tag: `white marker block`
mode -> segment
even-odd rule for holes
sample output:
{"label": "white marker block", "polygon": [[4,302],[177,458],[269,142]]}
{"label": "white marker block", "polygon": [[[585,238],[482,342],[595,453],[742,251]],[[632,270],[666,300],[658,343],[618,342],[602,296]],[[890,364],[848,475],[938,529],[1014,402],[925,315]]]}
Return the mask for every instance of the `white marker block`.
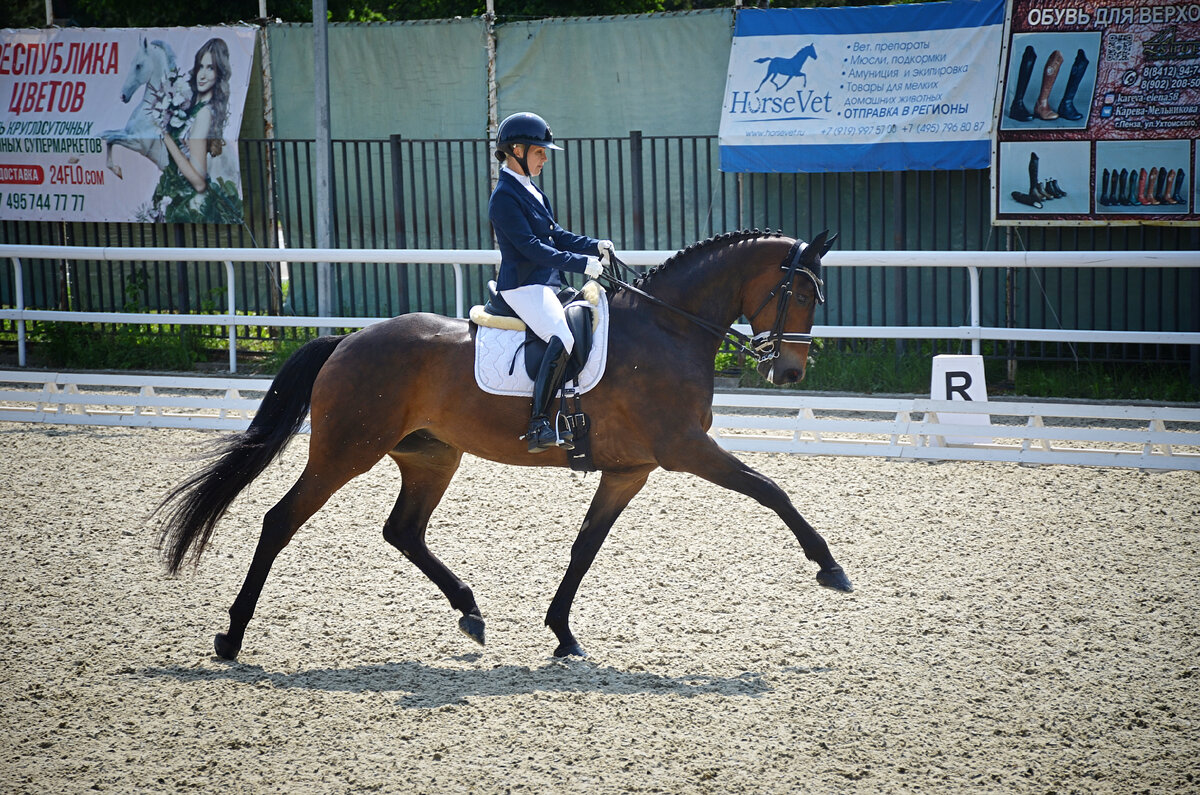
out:
{"label": "white marker block", "polygon": [[[931,385],[931,400],[955,400],[987,403],[987,397],[983,358],[977,355],[938,355],[933,358]],[[939,413],[936,421],[946,424],[991,426],[989,414]],[[978,443],[992,443],[991,437],[949,435],[941,438],[946,445],[970,445]]]}

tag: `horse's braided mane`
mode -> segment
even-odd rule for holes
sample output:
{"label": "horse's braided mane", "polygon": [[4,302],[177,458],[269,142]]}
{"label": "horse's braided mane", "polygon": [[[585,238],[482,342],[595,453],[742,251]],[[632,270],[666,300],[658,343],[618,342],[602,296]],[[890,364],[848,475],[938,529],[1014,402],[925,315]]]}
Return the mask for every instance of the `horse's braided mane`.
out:
{"label": "horse's braided mane", "polygon": [[739,230],[718,234],[699,242],[694,243],[677,252],[660,265],[650,269],[634,281],[634,286],[642,287],[655,275],[664,271],[680,262],[693,260],[699,253],[711,247],[761,238],[783,237],[782,231],[761,230],[757,229]]}

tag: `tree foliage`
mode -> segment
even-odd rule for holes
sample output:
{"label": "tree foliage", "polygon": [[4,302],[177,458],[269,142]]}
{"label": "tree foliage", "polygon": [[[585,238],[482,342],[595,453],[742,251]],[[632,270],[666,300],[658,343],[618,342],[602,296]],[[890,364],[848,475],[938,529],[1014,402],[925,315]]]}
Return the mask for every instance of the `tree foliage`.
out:
{"label": "tree foliage", "polygon": [[[256,20],[259,15],[259,0],[188,0],[180,3],[150,2],[143,0],[52,0],[56,24],[95,27],[156,27],[207,25]],[[494,0],[498,21],[567,16],[633,14],[734,6],[732,0]],[[372,22],[482,16],[485,12],[486,0],[327,0],[328,18],[335,22]],[[43,27],[45,23],[45,0],[3,0],[0,4],[0,27]],[[266,8],[269,18],[290,22],[307,22],[312,20],[312,0],[267,0]],[[805,7],[885,4],[886,0],[784,0],[773,7]]]}

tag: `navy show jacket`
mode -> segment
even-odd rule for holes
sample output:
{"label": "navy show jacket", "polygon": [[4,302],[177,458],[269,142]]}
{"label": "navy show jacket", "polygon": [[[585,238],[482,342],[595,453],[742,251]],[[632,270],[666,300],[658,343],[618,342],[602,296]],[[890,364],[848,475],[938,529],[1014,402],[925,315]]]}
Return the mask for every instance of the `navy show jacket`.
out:
{"label": "navy show jacket", "polygon": [[[501,169],[497,185],[490,198],[488,212],[501,255],[501,264],[497,280],[497,290],[506,290],[530,284],[547,284],[556,288],[562,285],[561,270],[583,273],[589,256],[598,256],[599,240],[571,233],[557,224],[548,201],[539,202],[513,174]],[[534,183],[535,190],[544,198],[546,194]]]}

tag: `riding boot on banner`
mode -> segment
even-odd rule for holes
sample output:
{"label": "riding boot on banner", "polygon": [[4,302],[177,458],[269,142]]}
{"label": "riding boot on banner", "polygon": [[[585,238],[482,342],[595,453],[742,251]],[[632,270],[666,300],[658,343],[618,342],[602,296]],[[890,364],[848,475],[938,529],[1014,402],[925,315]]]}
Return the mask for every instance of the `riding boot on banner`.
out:
{"label": "riding boot on banner", "polygon": [[1115,205],[1128,205],[1128,194],[1127,185],[1128,173],[1127,169],[1122,169],[1120,173],[1119,185],[1114,185],[1111,199],[1111,203]]}
{"label": "riding boot on banner", "polygon": [[1129,170],[1128,200],[1126,203],[1131,206],[1135,206],[1139,204],[1138,197],[1138,184],[1139,176],[1137,168]]}
{"label": "riding boot on banner", "polygon": [[1074,106],[1074,99],[1083,76],[1086,72],[1089,63],[1083,50],[1079,49],[1070,71],[1068,81],[1058,107],[1058,115],[1066,120],[1076,121],[1082,119],[1084,115]]}
{"label": "riding boot on banner", "polygon": [[1022,204],[1041,209],[1043,206],[1042,202],[1046,197],[1039,191],[1037,182],[1038,166],[1038,157],[1035,153],[1031,153],[1028,170],[1030,180],[1028,193],[1023,193],[1019,191],[1012,191],[1011,195],[1014,200]]}
{"label": "riding boot on banner", "polygon": [[1184,193],[1186,178],[1184,169],[1178,169],[1176,179],[1175,190],[1172,196],[1174,203],[1183,204],[1187,204],[1187,198]]}
{"label": "riding boot on banner", "polygon": [[1154,204],[1160,204],[1169,203],[1168,199],[1165,195],[1166,179],[1167,169],[1160,167],[1157,171],[1157,176],[1154,193]]}
{"label": "riding boot on banner", "polygon": [[540,364],[534,385],[531,417],[526,437],[529,453],[537,453],[558,446],[568,450],[573,449],[573,433],[567,428],[556,434],[555,428],[548,416],[551,403],[561,387],[570,356],[559,337],[552,337]]}
{"label": "riding boot on banner", "polygon": [[1024,51],[1019,69],[1017,82],[1013,100],[1010,106],[1009,115],[1014,120],[1024,122],[1032,120],[1033,116],[1025,105],[1024,99],[1036,60],[1036,54],[1032,46],[1027,46]]}
{"label": "riding boot on banner", "polygon": [[1034,114],[1040,119],[1048,121],[1058,119],[1059,115],[1049,107],[1049,97],[1063,60],[1061,53],[1055,49],[1049,57],[1043,72],[1043,78],[1041,90],[1034,109]]}
{"label": "riding boot on banner", "polygon": [[1100,193],[1097,200],[1099,205],[1103,206],[1107,206],[1110,204],[1109,197],[1109,187],[1110,173],[1108,169],[1104,169],[1102,176],[1102,185]]}
{"label": "riding boot on banner", "polygon": [[1177,172],[1172,168],[1168,173],[1164,190],[1164,203],[1171,204],[1176,204],[1174,197],[1174,188],[1176,180],[1176,176]]}
{"label": "riding boot on banner", "polygon": [[1136,196],[1136,203],[1144,206],[1151,204],[1146,194],[1148,176],[1146,171],[1143,167],[1139,173]]}

